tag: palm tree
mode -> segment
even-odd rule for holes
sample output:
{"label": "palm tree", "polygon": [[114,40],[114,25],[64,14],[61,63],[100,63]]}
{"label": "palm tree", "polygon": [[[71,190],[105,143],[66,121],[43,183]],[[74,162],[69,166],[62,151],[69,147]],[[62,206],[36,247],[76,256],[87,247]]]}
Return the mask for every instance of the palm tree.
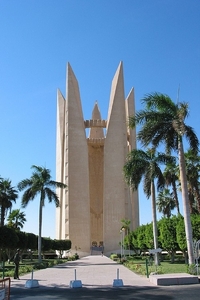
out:
{"label": "palm tree", "polygon": [[194,155],[194,153],[190,150],[189,150],[185,153],[186,171],[187,180],[188,182],[189,198],[192,200],[190,204],[191,206],[191,213],[193,213],[194,206],[195,203],[196,205],[197,209],[196,210],[199,214],[200,212],[200,184],[199,180],[200,164],[200,158],[198,155]]}
{"label": "palm tree", "polygon": [[189,260],[189,265],[194,263],[193,241],[191,221],[190,215],[188,193],[186,171],[183,144],[183,137],[185,137],[189,143],[190,148],[196,156],[198,152],[199,141],[192,127],[185,124],[185,120],[189,113],[188,104],[183,102],[180,102],[176,104],[171,100],[169,96],[157,93],[147,95],[142,101],[146,105],[144,110],[139,111],[136,115],[130,118],[129,123],[130,127],[134,127],[138,124],[142,125],[137,137],[144,147],[145,146],[152,145],[157,148],[160,144],[164,142],[168,154],[173,150],[178,151],[180,177],[182,196],[184,214],[185,230],[186,232],[187,248]]}
{"label": "palm tree", "polygon": [[[143,178],[143,188],[144,192],[149,199],[151,195],[152,214],[153,224],[154,248],[157,249],[158,247],[157,220],[156,213],[156,206],[155,185],[155,180],[157,180],[157,189],[158,191],[164,188],[165,182],[162,172],[158,164],[165,164],[173,161],[173,157],[166,155],[162,153],[156,153],[155,149],[149,149],[146,151],[134,149],[128,155],[126,163],[123,169],[126,182],[133,190],[137,190],[140,183]],[[158,265],[158,257],[156,253],[155,258],[155,264]]]}
{"label": "palm tree", "polygon": [[17,210],[12,210],[9,215],[7,219],[8,223],[8,226],[13,228],[17,230],[19,230],[23,228],[23,226],[26,221],[25,214],[24,212],[20,212],[20,209],[15,209]]}
{"label": "palm tree", "polygon": [[12,208],[12,204],[13,200],[15,203],[18,197],[18,195],[17,190],[13,189],[15,188],[11,186],[11,181],[8,179],[6,179],[0,178],[0,217],[0,226],[4,226],[4,221],[8,210]]}
{"label": "palm tree", "polygon": [[171,217],[171,211],[176,207],[175,202],[172,196],[172,193],[170,193],[170,190],[165,188],[165,189],[159,192],[156,202],[157,207],[159,212],[162,212],[165,217],[169,218]]}
{"label": "palm tree", "polygon": [[39,224],[38,247],[38,259],[40,263],[41,261],[41,253],[42,221],[42,210],[44,206],[45,202],[45,198],[48,198],[49,202],[54,202],[57,208],[59,205],[59,199],[55,191],[50,188],[66,188],[66,185],[60,182],[53,181],[50,174],[50,170],[44,167],[33,165],[31,168],[34,170],[30,179],[25,179],[19,182],[18,187],[19,191],[25,190],[25,191],[22,197],[22,207],[25,208],[29,202],[35,198],[38,194],[40,196],[39,205]]}
{"label": "palm tree", "polygon": [[172,186],[173,195],[173,199],[174,199],[178,214],[180,214],[179,202],[178,198],[177,187],[176,181],[177,182],[179,178],[177,174],[177,166],[174,162],[173,164],[167,164],[163,173],[165,180],[167,188],[168,186]]}

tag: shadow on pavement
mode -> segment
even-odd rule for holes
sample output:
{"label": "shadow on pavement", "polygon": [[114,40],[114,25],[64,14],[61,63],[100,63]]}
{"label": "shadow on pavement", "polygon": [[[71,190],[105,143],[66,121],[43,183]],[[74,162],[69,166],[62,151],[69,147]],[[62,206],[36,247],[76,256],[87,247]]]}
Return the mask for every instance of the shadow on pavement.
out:
{"label": "shadow on pavement", "polygon": [[94,264],[88,263],[88,264],[84,262],[72,262],[74,263],[70,263],[61,265],[54,266],[53,268],[60,268],[58,269],[67,268],[72,268],[72,267],[74,268],[76,266],[80,267],[83,266],[87,267],[100,265],[101,266],[106,266],[113,265],[111,266],[115,265],[118,266],[116,265],[120,265],[122,264],[114,263],[116,264],[112,263],[101,263],[97,264],[99,263]]}
{"label": "shadow on pavement", "polygon": [[30,300],[35,299],[33,300],[50,299],[69,299],[67,300],[76,299],[102,299],[100,300],[107,299],[129,299],[140,300],[144,299],[153,300],[170,300],[177,299],[176,294],[171,296],[169,294],[167,291],[156,287],[132,287],[126,286],[128,287],[112,288],[113,287],[107,288],[108,287],[102,288],[87,288],[85,287],[73,289],[68,288],[62,287],[54,287],[50,288],[42,287],[31,289],[11,288],[11,295],[10,299],[25,299]]}

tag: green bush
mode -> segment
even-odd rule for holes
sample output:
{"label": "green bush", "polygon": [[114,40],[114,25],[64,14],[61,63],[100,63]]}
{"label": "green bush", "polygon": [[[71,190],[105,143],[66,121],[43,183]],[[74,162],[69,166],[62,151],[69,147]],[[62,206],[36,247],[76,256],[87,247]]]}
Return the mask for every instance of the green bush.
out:
{"label": "green bush", "polygon": [[75,257],[74,256],[70,256],[69,258],[68,256],[68,261],[74,261],[75,259]]}
{"label": "green bush", "polygon": [[48,266],[46,265],[45,265],[42,263],[36,263],[38,264],[34,264],[33,269],[37,270],[44,269]]}
{"label": "green bush", "polygon": [[113,252],[110,256],[111,259],[115,261],[118,261],[118,255],[117,254],[113,254]]}
{"label": "green bush", "polygon": [[76,252],[73,256],[75,260],[79,259],[79,256]]}

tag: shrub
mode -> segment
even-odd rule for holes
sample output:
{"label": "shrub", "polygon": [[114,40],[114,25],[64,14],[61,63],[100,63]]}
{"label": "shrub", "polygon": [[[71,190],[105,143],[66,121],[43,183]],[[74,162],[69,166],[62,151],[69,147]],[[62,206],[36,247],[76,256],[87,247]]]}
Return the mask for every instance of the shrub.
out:
{"label": "shrub", "polygon": [[72,256],[74,256],[75,260],[78,259],[79,259],[79,255],[76,253]]}
{"label": "shrub", "polygon": [[116,254],[111,254],[110,257],[112,260],[117,261],[118,259],[118,255]]}

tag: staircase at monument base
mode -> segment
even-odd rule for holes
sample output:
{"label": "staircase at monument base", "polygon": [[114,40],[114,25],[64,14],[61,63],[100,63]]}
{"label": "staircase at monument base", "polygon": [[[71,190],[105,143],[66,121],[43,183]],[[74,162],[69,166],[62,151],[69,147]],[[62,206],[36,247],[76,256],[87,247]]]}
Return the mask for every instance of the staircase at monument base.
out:
{"label": "staircase at monument base", "polygon": [[97,247],[93,246],[91,248],[91,255],[102,255],[104,251],[104,247],[102,246]]}

